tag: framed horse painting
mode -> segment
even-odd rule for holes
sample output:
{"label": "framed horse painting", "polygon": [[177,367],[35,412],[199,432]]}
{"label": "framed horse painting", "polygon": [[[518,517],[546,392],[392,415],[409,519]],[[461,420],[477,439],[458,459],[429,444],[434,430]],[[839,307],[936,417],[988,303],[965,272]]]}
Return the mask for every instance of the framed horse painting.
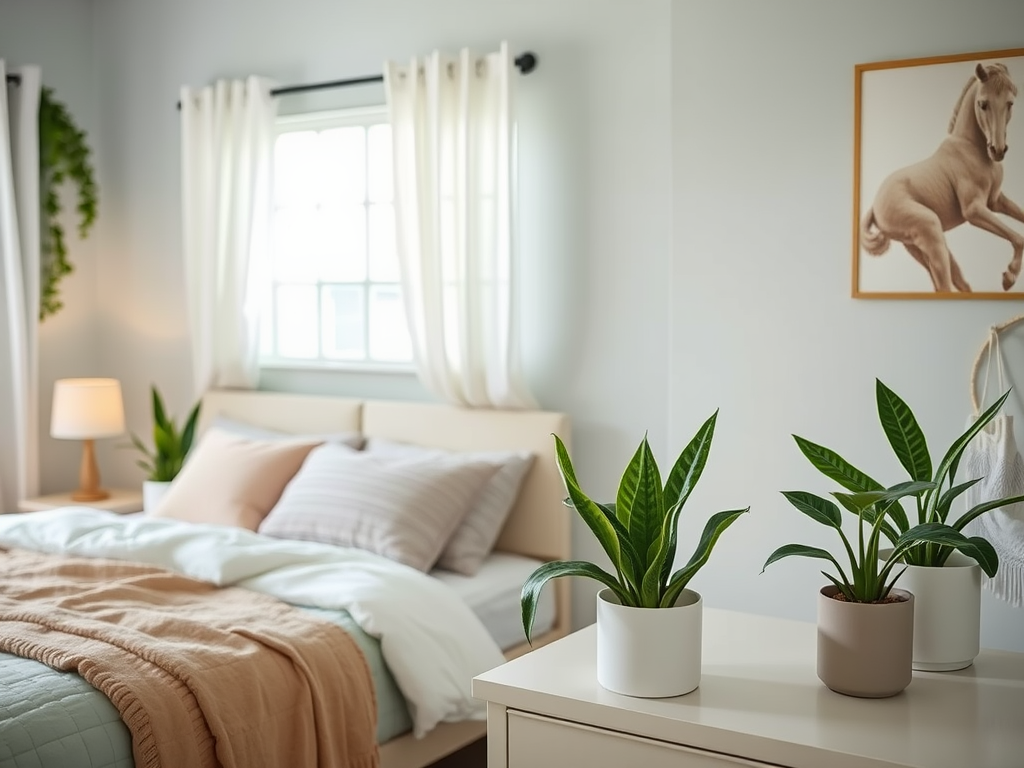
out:
{"label": "framed horse painting", "polygon": [[1024,299],[1024,279],[1021,275],[1024,252],[1024,117],[1012,122],[1013,104],[1024,85],[1024,48],[855,65],[854,217],[852,295],[856,298]]}

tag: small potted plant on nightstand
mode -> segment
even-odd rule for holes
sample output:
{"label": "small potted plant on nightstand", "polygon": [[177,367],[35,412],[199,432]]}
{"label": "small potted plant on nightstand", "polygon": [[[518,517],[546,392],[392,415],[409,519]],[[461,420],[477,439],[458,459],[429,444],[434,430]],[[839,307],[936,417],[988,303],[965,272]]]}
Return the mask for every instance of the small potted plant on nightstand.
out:
{"label": "small potted plant on nightstand", "polygon": [[524,630],[529,640],[540,592],[550,579],[566,576],[582,576],[600,581],[605,587],[597,596],[597,679],[602,686],[614,692],[641,697],[666,697],[689,693],[699,685],[701,669],[702,596],[686,587],[691,579],[707,561],[721,533],[750,508],[719,512],[709,517],[695,551],[685,566],[673,572],[677,541],[677,526],[682,508],[703,472],[712,443],[717,410],[704,424],[676,460],[664,483],[646,436],[624,470],[614,504],[596,503],[581,490],[564,444],[555,436],[556,458],[568,496],[566,503],[574,507],[594,534],[615,569],[614,575],[588,561],[551,561],[539,567],[523,585],[521,601]]}
{"label": "small potted plant on nightstand", "polygon": [[146,457],[137,461],[137,465],[147,472],[147,476],[143,484],[143,508],[146,513],[152,512],[167,489],[180,471],[193,443],[201,402],[195,404],[180,431],[174,419],[167,416],[162,398],[156,387],[152,385],[151,392],[153,423],[153,450],[149,449],[135,433],[131,434],[132,446]]}
{"label": "small potted plant on nightstand", "polygon": [[[900,550],[899,558],[907,568],[900,585],[915,595],[915,614],[913,668],[936,672],[969,667],[980,650],[981,570],[991,578],[998,570],[998,557],[990,542],[981,537],[966,537],[962,532],[969,522],[988,511],[1023,501],[1024,495],[986,501],[958,515],[952,510],[957,499],[982,478],[971,478],[958,483],[955,476],[967,444],[996,416],[1010,392],[1006,393],[979,416],[969,428],[952,443],[938,463],[933,464],[924,433],[909,406],[897,394],[876,379],[876,403],[879,420],[891,448],[912,481],[931,483],[929,489],[913,496],[917,513],[908,516],[900,504],[893,502],[885,510],[881,530],[894,548],[911,530],[943,530],[945,539],[928,541]],[[860,493],[882,490],[882,485],[834,452],[798,437],[799,448],[817,469],[849,491]],[[918,526],[914,529],[910,525],[915,516]]]}

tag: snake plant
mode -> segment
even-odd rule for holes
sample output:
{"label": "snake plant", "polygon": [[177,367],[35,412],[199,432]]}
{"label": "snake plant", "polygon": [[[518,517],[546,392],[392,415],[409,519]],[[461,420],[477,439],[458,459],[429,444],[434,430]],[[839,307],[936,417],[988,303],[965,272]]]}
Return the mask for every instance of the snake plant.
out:
{"label": "snake plant", "polygon": [[691,579],[708,560],[714,546],[723,532],[749,508],[718,512],[708,519],[693,555],[683,567],[673,572],[677,541],[677,527],[681,511],[702,473],[711,447],[718,411],[716,410],[704,423],[676,460],[664,483],[653,453],[645,436],[624,470],[614,503],[596,503],[581,489],[565,444],[555,435],[555,448],[558,467],[568,496],[564,503],[574,508],[593,533],[611,562],[614,574],[589,561],[552,561],[539,566],[523,585],[521,596],[522,619],[526,638],[530,640],[537,604],[543,587],[551,579],[568,576],[580,576],[596,580],[610,589],[622,605],[654,609],[672,607]]}
{"label": "snake plant", "polygon": [[[897,500],[885,502],[881,510],[886,518],[880,524],[882,533],[894,545],[909,533],[915,515],[918,531],[921,525],[932,526],[923,530],[943,530],[942,525],[954,530],[945,532],[948,540],[923,542],[902,554],[904,563],[923,566],[942,566],[954,549],[977,562],[989,577],[994,576],[998,569],[998,557],[990,542],[980,536],[968,537],[962,533],[968,523],[988,511],[1023,501],[1024,496],[1006,497],[983,502],[958,515],[953,512],[954,501],[983,478],[973,478],[957,483],[956,474],[963,454],[970,441],[995,417],[1010,394],[1006,392],[978,417],[965,432],[955,439],[937,464],[933,465],[926,438],[913,412],[903,399],[880,381],[876,379],[876,403],[879,420],[892,450],[912,481],[932,483],[932,487],[914,496],[915,511],[909,516]],[[857,494],[882,490],[883,486],[867,474],[854,467],[835,452],[804,439],[794,436],[801,451],[818,470],[847,490]]]}
{"label": "snake plant", "polygon": [[152,385],[151,390],[153,421],[153,439],[154,447],[151,451],[136,434],[131,434],[132,445],[146,457],[137,461],[137,465],[147,472],[147,480],[159,482],[170,482],[177,476],[192,445],[201,405],[198,401],[192,409],[180,431],[173,418],[167,416],[162,398],[156,387]]}

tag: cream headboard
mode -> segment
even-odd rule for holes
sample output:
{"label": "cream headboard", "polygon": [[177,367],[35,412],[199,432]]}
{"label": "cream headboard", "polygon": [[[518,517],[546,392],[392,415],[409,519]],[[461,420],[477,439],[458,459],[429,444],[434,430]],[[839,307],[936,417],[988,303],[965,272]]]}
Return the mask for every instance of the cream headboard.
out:
{"label": "cream headboard", "polygon": [[[570,558],[572,511],[562,503],[565,493],[555,460],[553,433],[571,447],[569,418],[559,412],[465,409],[448,405],[239,390],[216,390],[205,393],[200,419],[200,433],[219,415],[282,432],[316,434],[357,430],[367,436],[456,451],[521,449],[533,452],[536,458],[495,548],[544,560]],[[569,587],[567,579],[557,580],[559,635],[569,629]]]}

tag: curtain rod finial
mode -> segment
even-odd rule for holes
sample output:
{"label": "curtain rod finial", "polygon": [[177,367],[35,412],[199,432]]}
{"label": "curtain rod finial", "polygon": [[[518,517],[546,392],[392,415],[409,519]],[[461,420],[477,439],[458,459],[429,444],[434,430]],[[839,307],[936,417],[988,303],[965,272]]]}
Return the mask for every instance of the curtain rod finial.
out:
{"label": "curtain rod finial", "polygon": [[531,72],[536,68],[537,62],[537,58],[533,52],[525,52],[515,58],[514,63],[520,70],[522,74],[527,74]]}

